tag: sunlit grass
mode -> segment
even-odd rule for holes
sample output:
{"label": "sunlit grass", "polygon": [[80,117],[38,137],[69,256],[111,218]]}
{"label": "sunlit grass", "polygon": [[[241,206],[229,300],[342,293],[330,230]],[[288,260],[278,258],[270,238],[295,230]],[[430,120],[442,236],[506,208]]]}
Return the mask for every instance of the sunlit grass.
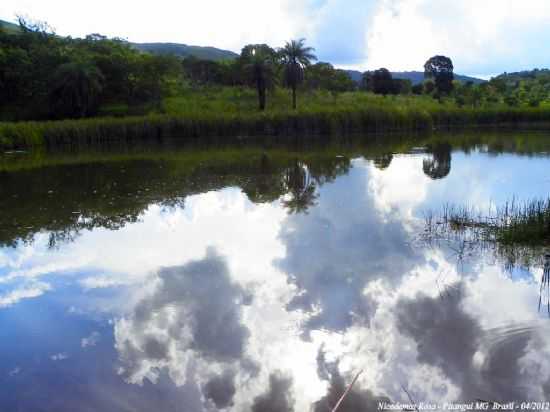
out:
{"label": "sunlit grass", "polygon": [[127,142],[171,138],[199,138],[211,136],[247,136],[268,135],[273,136],[292,135],[343,134],[361,132],[418,131],[469,125],[488,125],[526,123],[550,121],[550,108],[512,108],[501,106],[474,109],[457,107],[451,100],[438,101],[426,96],[382,96],[360,92],[351,92],[334,95],[328,92],[304,92],[298,96],[298,110],[291,110],[291,100],[287,90],[279,88],[269,93],[266,112],[258,111],[255,91],[247,88],[191,88],[182,95],[167,98],[159,105],[148,108],[148,114],[139,116],[132,115],[132,111],[124,105],[114,105],[105,108],[102,112],[111,116],[86,119],[38,122],[0,123],[0,148],[22,148],[40,145],[55,146],[67,144],[88,146],[113,141]]}

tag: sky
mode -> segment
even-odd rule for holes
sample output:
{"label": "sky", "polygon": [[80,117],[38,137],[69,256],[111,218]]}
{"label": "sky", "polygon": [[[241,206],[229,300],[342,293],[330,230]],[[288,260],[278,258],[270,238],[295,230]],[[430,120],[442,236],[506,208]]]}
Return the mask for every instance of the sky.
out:
{"label": "sky", "polygon": [[14,21],[16,15],[23,15],[33,19],[47,21],[59,34],[77,37],[92,33],[126,38],[135,42],[174,42],[204,46],[212,46],[239,52],[243,45],[251,43],[267,43],[276,48],[291,38],[306,38],[309,45],[315,47],[318,58],[331,63],[338,67],[362,70],[386,67],[393,71],[406,70],[421,70],[425,61],[437,53],[451,57],[458,73],[487,77],[499,73],[550,66],[550,1],[546,0],[259,0],[192,0],[141,2],[127,0],[83,2],[67,0],[3,0],[0,4],[0,19]]}

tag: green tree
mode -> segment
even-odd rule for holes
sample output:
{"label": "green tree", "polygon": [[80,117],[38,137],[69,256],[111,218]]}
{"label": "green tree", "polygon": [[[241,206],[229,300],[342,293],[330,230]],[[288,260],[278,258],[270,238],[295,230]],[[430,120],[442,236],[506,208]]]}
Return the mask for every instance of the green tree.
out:
{"label": "green tree", "polygon": [[297,87],[304,81],[304,69],[310,65],[312,61],[316,60],[316,57],[313,53],[314,49],[310,47],[305,47],[305,39],[288,41],[283,48],[279,50],[280,57],[283,65],[284,65],[284,84],[292,90],[292,106],[295,110],[297,106],[296,99],[296,93]]}
{"label": "green tree", "polygon": [[308,90],[327,90],[333,93],[338,93],[356,90],[356,85],[347,72],[343,70],[336,69],[330,63],[318,62],[305,68],[305,85]]}
{"label": "green tree", "polygon": [[96,66],[89,62],[72,62],[61,65],[56,71],[53,78],[53,83],[50,95],[50,99],[53,117],[84,117],[95,113],[97,109],[100,95],[103,89],[104,81],[104,76]]}
{"label": "green tree", "polygon": [[424,75],[425,79],[433,79],[437,90],[438,94],[447,94],[451,92],[453,88],[453,84],[454,76],[453,72],[454,68],[451,59],[445,56],[438,55],[430,58],[424,65]]}
{"label": "green tree", "polygon": [[421,95],[423,92],[423,85],[422,83],[418,83],[418,84],[413,85],[411,89],[412,93],[416,95]]}
{"label": "green tree", "polygon": [[452,146],[447,143],[439,143],[432,146],[428,146],[427,152],[431,154],[431,158],[423,159],[423,171],[425,175],[435,180],[445,178],[450,173],[452,157],[451,153],[452,151]]}
{"label": "green tree", "polygon": [[370,79],[371,83],[370,87],[372,91],[376,94],[381,94],[383,95],[392,94],[394,90],[394,81],[391,74],[389,70],[385,68],[381,68],[374,71]]}
{"label": "green tree", "polygon": [[423,83],[423,88],[424,94],[428,94],[429,95],[433,93],[436,88],[435,83],[430,78]]}
{"label": "green tree", "polygon": [[316,192],[316,185],[306,164],[297,160],[293,164],[293,165],[287,168],[283,175],[283,186],[287,192],[286,197],[282,201],[283,206],[287,208],[289,214],[307,213],[307,211],[310,207],[315,206],[318,195]]}
{"label": "green tree", "polygon": [[266,106],[266,95],[267,89],[272,89],[276,79],[276,71],[277,56],[275,50],[265,44],[258,44],[256,45],[247,45],[242,50],[240,58],[243,64],[243,67],[248,79],[253,83],[256,88],[258,96],[259,109],[263,111]]}

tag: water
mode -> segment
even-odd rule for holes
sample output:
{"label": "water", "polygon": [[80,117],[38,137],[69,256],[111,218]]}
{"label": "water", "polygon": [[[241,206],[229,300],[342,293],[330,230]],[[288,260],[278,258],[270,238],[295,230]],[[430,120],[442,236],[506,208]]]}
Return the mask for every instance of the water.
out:
{"label": "water", "polygon": [[415,138],[386,137],[367,144],[358,138],[344,143],[250,144],[237,147],[122,149],[111,151],[43,154],[13,153],[0,156],[0,411],[207,411],[224,409],[239,411],[329,411],[357,373],[363,371],[339,411],[376,410],[379,401],[432,403],[485,401],[541,401],[550,398],[550,318],[538,305],[543,270],[540,264],[508,266],[489,246],[460,254],[460,242],[427,242],[424,236],[426,211],[440,210],[445,204],[468,205],[484,210],[511,199],[547,198],[550,190],[550,134],[539,132],[490,133]]}

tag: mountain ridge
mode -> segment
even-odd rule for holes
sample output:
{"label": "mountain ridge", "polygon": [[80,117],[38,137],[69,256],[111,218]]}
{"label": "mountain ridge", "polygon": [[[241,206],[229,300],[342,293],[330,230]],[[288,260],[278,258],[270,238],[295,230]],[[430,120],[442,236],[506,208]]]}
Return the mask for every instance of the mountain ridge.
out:
{"label": "mountain ridge", "polygon": [[[393,78],[397,79],[401,79],[410,80],[413,85],[421,83],[424,81],[424,72],[418,71],[404,71],[402,72],[391,72]],[[455,79],[462,82],[466,82],[471,81],[475,84],[480,84],[485,82],[485,80],[465,75],[455,74]],[[362,78],[363,73],[359,71],[355,70],[345,70],[348,74],[356,83],[360,83]]]}
{"label": "mountain ridge", "polygon": [[231,51],[208,46],[197,46],[171,42],[154,42],[150,43],[128,43],[139,51],[157,54],[169,54],[181,57],[186,57],[193,56],[200,59],[217,61],[230,60],[236,59],[239,55]]}
{"label": "mountain ridge", "polygon": [[0,20],[0,27],[4,29],[8,32],[19,32],[20,30],[20,28],[18,24],[9,22],[8,21]]}

